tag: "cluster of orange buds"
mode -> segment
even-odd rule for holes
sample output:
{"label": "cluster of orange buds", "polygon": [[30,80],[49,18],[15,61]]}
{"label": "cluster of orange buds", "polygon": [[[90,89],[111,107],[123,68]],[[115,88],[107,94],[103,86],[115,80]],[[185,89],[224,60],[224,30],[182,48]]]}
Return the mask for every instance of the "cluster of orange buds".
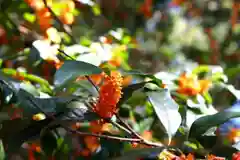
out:
{"label": "cluster of orange buds", "polygon": [[[82,156],[87,157],[91,155],[89,154],[96,152],[96,151],[100,146],[99,138],[94,136],[85,136],[83,139],[86,147],[82,149],[79,151],[77,151],[76,156]],[[100,120],[98,120],[90,122],[90,126],[89,130],[91,133],[100,134],[105,131],[109,131],[110,129],[109,125],[110,126],[111,125],[110,123],[106,123]],[[82,125],[76,124],[72,127],[75,129],[78,129],[82,127],[80,126]]]}
{"label": "cluster of orange buds", "polygon": [[194,96],[198,94],[202,94],[207,91],[210,87],[211,83],[209,80],[199,80],[197,76],[190,74],[185,73],[181,74],[178,80],[178,86],[179,84],[177,91],[179,93],[190,96]]}
{"label": "cluster of orange buds", "polygon": [[32,144],[28,145],[27,149],[28,147],[28,160],[36,160],[36,158],[34,154],[34,152],[38,152],[38,153],[42,152],[40,145],[36,144]]}
{"label": "cluster of orange buds", "polygon": [[172,0],[172,4],[173,4],[178,6],[184,3],[186,1],[184,0]]}
{"label": "cluster of orange buds", "polygon": [[232,128],[229,133],[228,133],[226,138],[227,138],[228,141],[231,141],[229,142],[233,144],[239,141],[240,135],[240,130],[236,128]]}
{"label": "cluster of orange buds", "polygon": [[[46,33],[47,29],[51,27],[52,26],[51,21],[52,21],[52,17],[50,12],[42,0],[25,0],[26,3],[32,8],[33,8],[36,13],[37,18],[38,22],[39,25],[41,30],[46,37],[47,37]],[[52,0],[47,0],[47,3],[50,7],[52,3]]]}
{"label": "cluster of orange buds", "polygon": [[117,106],[116,106],[119,101],[121,97],[121,93],[123,80],[122,75],[118,72],[111,72],[110,76],[105,74],[104,77],[104,81],[100,88],[99,94],[99,98],[97,103],[94,107],[95,112],[102,118],[110,118],[115,114],[117,110]]}
{"label": "cluster of orange buds", "polygon": [[240,160],[240,152],[236,152],[238,153],[234,153],[232,157],[232,160]]}
{"label": "cluster of orange buds", "polygon": [[74,20],[74,17],[73,12],[75,8],[75,3],[71,0],[66,1],[68,2],[63,2],[66,4],[65,8],[61,11],[60,18],[61,22],[65,24],[69,25],[73,24]]}
{"label": "cluster of orange buds", "polygon": [[[102,81],[104,77],[105,73],[103,72],[99,74],[90,75],[89,77],[94,84],[95,85],[99,85]],[[86,77],[83,77],[81,76],[77,78],[76,81],[86,80]]]}

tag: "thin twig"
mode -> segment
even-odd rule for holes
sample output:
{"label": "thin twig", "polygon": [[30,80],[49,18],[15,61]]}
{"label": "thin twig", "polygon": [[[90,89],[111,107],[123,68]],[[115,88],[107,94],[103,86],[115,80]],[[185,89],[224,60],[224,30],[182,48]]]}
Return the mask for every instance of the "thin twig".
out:
{"label": "thin twig", "polygon": [[48,6],[47,1],[48,0],[43,0],[45,6],[49,11],[53,17],[59,24],[62,30],[71,38],[72,42],[77,43],[75,39],[71,33],[70,30],[69,26],[66,25],[62,23],[62,22],[53,11],[51,8],[51,7]]}
{"label": "thin twig", "polygon": [[125,122],[117,115],[116,116],[116,117],[124,126],[125,127],[129,130],[132,134],[133,135],[138,138],[140,139],[144,139],[135,131]]}
{"label": "thin twig", "polygon": [[67,57],[71,59],[71,60],[75,60],[76,59],[72,57],[65,53],[63,50],[59,49],[58,50],[59,52],[63,54]]}
{"label": "thin twig", "polygon": [[125,128],[126,126],[127,130],[129,130],[132,134],[133,135],[142,141],[138,143],[140,143],[150,146],[161,147],[165,146],[163,144],[158,142],[158,143],[153,142],[146,140],[142,137],[135,131],[125,122],[117,115],[116,114],[117,119],[124,125]]}
{"label": "thin twig", "polygon": [[[114,136],[98,134],[90,133],[86,132],[82,132],[69,128],[69,127],[62,124],[58,124],[68,131],[72,132],[73,133],[77,134],[81,136],[93,136],[95,137],[108,139],[122,141],[131,142],[135,142],[143,144],[150,146],[158,147],[162,147],[163,145],[159,143],[156,143],[148,141],[143,139],[137,138],[129,138]],[[49,118],[54,119],[52,120],[59,121],[52,115],[50,115],[43,110],[35,101],[29,98],[28,100],[32,102],[31,103],[35,106],[43,113]]]}
{"label": "thin twig", "polygon": [[132,132],[128,130],[128,129],[113,121],[110,121],[110,123],[111,123],[115,126],[121,130],[122,130],[129,134],[130,136],[132,133]]}

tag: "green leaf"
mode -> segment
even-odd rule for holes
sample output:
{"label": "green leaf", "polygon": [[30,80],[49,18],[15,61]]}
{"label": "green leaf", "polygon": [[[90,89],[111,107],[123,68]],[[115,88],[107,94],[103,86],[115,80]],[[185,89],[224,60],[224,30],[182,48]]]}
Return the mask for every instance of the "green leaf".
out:
{"label": "green leaf", "polygon": [[150,118],[142,119],[144,120],[140,121],[139,126],[139,132],[142,133],[147,130],[149,130],[154,120],[151,116]]}
{"label": "green leaf", "polygon": [[[121,142],[112,140],[104,139],[100,139],[101,147],[107,150],[109,154],[110,157],[117,156],[119,156],[124,147],[124,143],[120,141]],[[105,132],[104,135],[106,135],[115,136],[111,134],[112,133]]]}
{"label": "green leaf", "polygon": [[92,6],[92,10],[95,16],[99,16],[101,13],[101,11],[99,5],[95,4]]}
{"label": "green leaf", "polygon": [[42,133],[40,138],[41,146],[41,147],[46,155],[49,156],[53,155],[54,151],[56,150],[58,145],[57,141],[57,137],[56,133],[55,133],[52,131],[47,131]]}
{"label": "green leaf", "polygon": [[24,13],[23,15],[24,19],[32,23],[34,23],[36,20],[36,16],[34,14],[28,13]]}
{"label": "green leaf", "polygon": [[29,83],[24,82],[20,83],[20,88],[27,91],[28,92],[35,96],[39,96],[40,94],[38,91],[35,87],[35,86],[30,83]]}
{"label": "green leaf", "polygon": [[178,105],[172,98],[169,91],[165,89],[162,90],[150,92],[147,92],[147,96],[148,96],[151,103],[160,121],[162,122],[163,126],[164,126],[169,138],[169,144],[170,144],[172,136],[175,134],[179,127],[181,123],[182,119],[180,114],[178,111],[179,107]]}
{"label": "green leaf", "polygon": [[[19,148],[24,141],[25,139],[25,137],[23,137],[19,134],[21,131],[22,130],[30,124],[30,120],[26,119],[22,120],[23,119],[16,119],[12,120],[6,120],[1,123],[0,138],[1,138],[4,145],[4,146],[8,146],[8,152],[13,152],[19,149]],[[28,135],[30,139],[29,133],[27,133],[27,137]]]}
{"label": "green leaf", "polygon": [[[42,112],[39,108],[38,108],[39,107],[47,113],[52,113],[56,114],[67,110],[67,104],[68,104],[72,101],[76,100],[78,98],[74,96],[66,97],[60,97],[42,98],[36,98],[25,90],[20,89],[20,90],[17,95],[18,97],[18,103],[19,107],[23,108],[23,114],[26,116],[30,116],[30,117],[34,114],[36,114]],[[39,106],[37,108],[36,104]]]}
{"label": "green leaf", "polygon": [[6,158],[4,148],[2,141],[0,141],[0,159],[3,160]]}
{"label": "green leaf", "polygon": [[145,148],[137,149],[133,149],[124,153],[123,152],[123,156],[111,159],[114,160],[133,160],[144,157],[151,156],[149,155],[154,154],[158,155],[164,148],[165,150],[165,147],[160,147],[156,148]]}
{"label": "green leaf", "polygon": [[199,136],[203,134],[209,129],[212,127],[225,123],[227,121],[232,118],[240,117],[240,112],[237,112],[225,110],[226,111],[222,111],[215,114],[211,115],[204,116],[194,121],[190,129],[189,136],[189,138],[194,138]]}
{"label": "green leaf", "polygon": [[65,85],[65,84],[70,82],[74,80],[78,77],[81,76],[85,76],[93,74],[99,74],[103,71],[101,69],[96,66],[93,65],[85,62],[79,61],[67,60],[69,61],[65,61],[64,63],[56,73],[54,76],[54,82],[55,86],[59,87]]}
{"label": "green leaf", "polygon": [[121,105],[125,102],[131,97],[134,92],[135,91],[144,87],[145,85],[146,84],[150,82],[139,82],[141,83],[132,84],[128,86],[123,88],[122,91],[123,92],[122,97],[119,102],[118,105]]}

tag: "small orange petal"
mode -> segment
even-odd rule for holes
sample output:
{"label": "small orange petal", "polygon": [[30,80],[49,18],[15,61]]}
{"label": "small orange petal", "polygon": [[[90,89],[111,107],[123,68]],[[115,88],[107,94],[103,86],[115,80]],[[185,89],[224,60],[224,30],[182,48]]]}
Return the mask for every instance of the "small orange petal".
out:
{"label": "small orange petal", "polygon": [[98,148],[100,146],[98,138],[93,136],[86,136],[85,138],[84,136],[84,141],[86,146],[91,152],[95,152]]}
{"label": "small orange petal", "polygon": [[189,153],[186,158],[186,160],[195,160],[195,158],[193,154]]}

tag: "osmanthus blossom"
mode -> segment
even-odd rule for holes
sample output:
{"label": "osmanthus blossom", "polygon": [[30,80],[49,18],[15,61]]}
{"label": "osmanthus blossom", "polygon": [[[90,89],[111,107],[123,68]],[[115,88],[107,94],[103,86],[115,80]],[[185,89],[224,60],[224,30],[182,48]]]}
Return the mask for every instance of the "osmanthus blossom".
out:
{"label": "osmanthus blossom", "polygon": [[121,97],[121,94],[123,79],[120,73],[118,72],[111,72],[111,74],[109,75],[104,74],[104,80],[103,84],[100,88],[98,101],[94,107],[94,111],[102,118],[110,118],[116,113],[117,109],[117,104],[119,101]]}
{"label": "osmanthus blossom", "polygon": [[[105,131],[109,131],[109,123],[108,123],[103,119],[111,118],[117,111],[117,104],[119,101],[121,97],[122,92],[121,94],[123,80],[122,76],[119,71],[118,73],[117,71],[113,71],[108,75],[104,73],[101,74],[100,78],[103,78],[103,82],[100,86],[99,95],[97,102],[93,106],[93,111],[99,115],[100,119],[101,120],[97,120],[90,122],[90,129],[89,129],[91,133],[100,134]],[[85,136],[84,139],[85,144],[86,148],[83,150],[79,151],[80,156],[81,155],[85,155],[85,156],[97,151],[99,149],[100,145],[99,139],[98,137],[90,136]],[[89,77],[93,78],[93,76],[97,76],[95,80],[99,81],[99,75],[98,75],[94,75]],[[82,127],[75,124],[73,127],[75,129],[79,129],[77,128]]]}
{"label": "osmanthus blossom", "polygon": [[177,92],[182,94],[190,96],[194,96],[198,94],[202,94],[207,91],[210,87],[211,83],[211,81],[206,79],[202,80],[199,80],[198,77],[192,74],[182,73],[179,78],[178,81],[178,86]]}

